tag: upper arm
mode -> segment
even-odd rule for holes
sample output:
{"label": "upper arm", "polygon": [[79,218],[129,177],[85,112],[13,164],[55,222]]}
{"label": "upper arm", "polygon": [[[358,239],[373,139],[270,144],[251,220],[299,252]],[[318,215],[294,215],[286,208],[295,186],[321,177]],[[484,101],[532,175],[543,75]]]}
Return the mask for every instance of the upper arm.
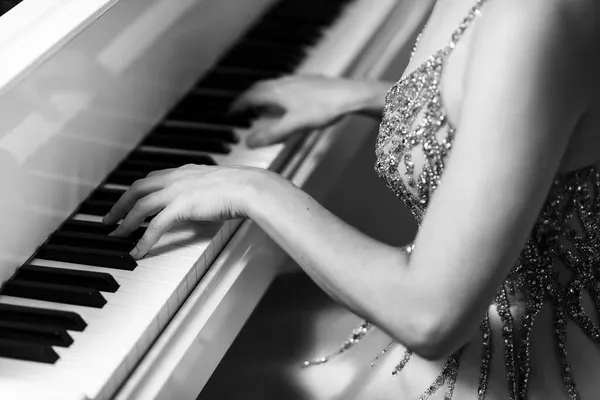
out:
{"label": "upper arm", "polygon": [[511,10],[516,1],[490,2],[474,28],[461,114],[455,123],[456,135],[441,182],[432,199],[416,240],[410,263],[410,286],[426,288],[419,299],[426,312],[438,319],[433,335],[446,342],[442,347],[456,347],[465,335],[465,331],[476,327],[525,243],[542,207],[572,132],[585,107],[585,96],[580,90],[579,59],[571,53],[570,35],[556,6],[539,6],[548,0],[526,2],[536,4],[535,19],[520,6]]}

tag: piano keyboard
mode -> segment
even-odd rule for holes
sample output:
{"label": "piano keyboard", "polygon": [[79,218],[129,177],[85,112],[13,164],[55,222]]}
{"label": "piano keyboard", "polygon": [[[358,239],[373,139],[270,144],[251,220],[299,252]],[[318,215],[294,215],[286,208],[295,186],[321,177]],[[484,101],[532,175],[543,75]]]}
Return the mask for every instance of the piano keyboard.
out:
{"label": "piano keyboard", "polygon": [[292,146],[277,145],[257,150],[247,150],[233,132],[233,128],[247,126],[253,115],[229,115],[227,111],[233,100],[256,81],[306,69],[315,53],[328,51],[321,48],[325,37],[351,14],[355,24],[362,13],[376,14],[382,19],[394,1],[344,0],[285,0],[278,3],[218,62],[118,166],[81,206],[77,211],[0,290],[0,392],[3,398],[13,398],[2,387],[4,380],[21,381],[60,391],[62,385],[76,386],[76,392],[94,399],[111,397],[195,286],[237,227],[237,222],[181,224],[163,237],[146,258],[134,262],[128,253],[143,232],[143,227],[127,239],[106,236],[112,229],[101,224],[101,219],[128,186],[152,170],[175,167],[186,164],[245,165],[279,170],[290,153]]}

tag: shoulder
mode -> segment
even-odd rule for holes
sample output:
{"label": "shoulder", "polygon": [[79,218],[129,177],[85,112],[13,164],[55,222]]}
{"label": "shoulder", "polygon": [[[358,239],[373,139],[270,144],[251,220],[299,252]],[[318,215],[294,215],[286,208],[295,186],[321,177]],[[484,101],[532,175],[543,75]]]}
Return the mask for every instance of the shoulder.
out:
{"label": "shoulder", "polygon": [[549,24],[558,28],[562,26],[570,25],[574,28],[579,30],[586,29],[589,25],[594,23],[594,18],[590,18],[595,13],[597,13],[597,0],[483,0],[483,5],[481,8],[482,18],[489,20],[487,21],[497,20],[503,23],[519,27],[522,22],[532,27],[541,25],[544,26]]}
{"label": "shoulder", "polygon": [[[558,77],[565,78],[554,82],[552,87],[559,89],[556,94],[573,96],[583,101],[591,95],[591,82],[597,82],[598,52],[597,24],[598,12],[594,0],[484,0],[480,15],[475,24],[470,47],[470,67],[479,65],[480,69],[488,69],[490,74],[511,70],[514,78],[529,69],[531,73],[544,74],[554,78]],[[515,79],[520,84],[527,84],[525,80]]]}
{"label": "shoulder", "polygon": [[596,48],[598,28],[599,7],[596,0],[484,0],[481,10],[480,22],[477,26],[478,36],[495,36],[499,40],[506,38],[514,39],[513,46],[519,43],[527,43],[528,41],[544,39],[544,42],[555,47],[567,47],[580,51]]}

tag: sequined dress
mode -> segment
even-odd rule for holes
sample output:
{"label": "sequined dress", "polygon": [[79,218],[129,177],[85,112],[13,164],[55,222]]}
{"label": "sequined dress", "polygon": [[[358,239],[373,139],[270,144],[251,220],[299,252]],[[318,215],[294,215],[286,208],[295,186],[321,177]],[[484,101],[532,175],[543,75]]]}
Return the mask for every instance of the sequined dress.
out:
{"label": "sequined dress", "polygon": [[[504,355],[506,382],[510,399],[527,399],[530,370],[530,341],[532,328],[543,305],[552,304],[555,353],[563,377],[558,377],[564,384],[570,399],[580,398],[569,363],[566,344],[567,324],[576,324],[595,344],[600,344],[600,328],[583,308],[582,295],[585,291],[593,301],[596,315],[600,315],[600,292],[597,281],[600,277],[600,264],[596,261],[600,256],[600,201],[596,200],[600,194],[600,170],[594,165],[556,177],[539,217],[517,262],[499,289],[492,305],[502,324],[500,332],[491,332],[489,311],[482,319],[480,329],[482,348],[476,397],[481,400],[486,398],[492,355]],[[486,0],[479,0],[453,34],[450,43],[392,86],[387,94],[383,116],[376,144],[376,172],[411,211],[420,225],[431,198],[442,178],[445,157],[450,153],[456,132],[441,101],[441,77],[445,62],[465,31],[476,18]],[[452,399],[463,349],[450,356],[437,377],[420,399],[425,400],[441,389],[445,389],[445,399]],[[373,326],[364,320],[334,354],[315,360],[305,362],[306,366],[323,363],[349,349],[361,340]],[[516,321],[509,308],[516,295],[522,297],[525,305],[520,322]],[[393,375],[400,373],[410,361],[412,353],[407,349],[392,372]],[[502,335],[504,352],[492,352],[492,333]],[[566,282],[560,276],[560,269],[568,269],[570,277]],[[413,247],[407,246],[406,251],[410,253]]]}

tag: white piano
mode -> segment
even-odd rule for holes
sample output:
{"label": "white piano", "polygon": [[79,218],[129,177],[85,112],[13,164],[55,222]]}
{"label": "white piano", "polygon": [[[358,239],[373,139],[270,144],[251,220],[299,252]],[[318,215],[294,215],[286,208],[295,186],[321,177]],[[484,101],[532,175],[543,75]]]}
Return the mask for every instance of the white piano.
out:
{"label": "white piano", "polygon": [[152,170],[192,163],[241,164],[273,169],[322,200],[374,126],[359,119],[349,119],[326,131],[264,149],[248,150],[232,132],[233,127],[245,125],[252,116],[225,113],[234,97],[258,80],[293,72],[380,79],[414,30],[405,0],[22,0],[0,17],[0,317],[0,400],[195,399],[287,257],[252,221],[233,221],[223,224],[181,224],[165,235],[147,258],[135,262],[126,254],[137,238],[111,238],[99,220],[129,185]]}

